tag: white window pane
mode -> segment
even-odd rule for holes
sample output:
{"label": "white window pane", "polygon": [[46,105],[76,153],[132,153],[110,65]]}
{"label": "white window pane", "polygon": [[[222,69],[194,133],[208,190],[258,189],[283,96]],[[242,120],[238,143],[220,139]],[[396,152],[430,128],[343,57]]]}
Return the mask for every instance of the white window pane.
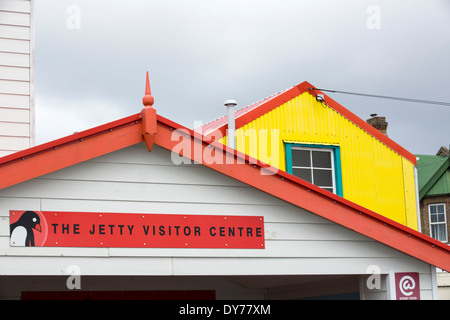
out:
{"label": "white window pane", "polygon": [[435,225],[431,225],[431,234],[434,239],[441,241],[445,241],[447,240],[446,225],[444,224],[437,224]]}

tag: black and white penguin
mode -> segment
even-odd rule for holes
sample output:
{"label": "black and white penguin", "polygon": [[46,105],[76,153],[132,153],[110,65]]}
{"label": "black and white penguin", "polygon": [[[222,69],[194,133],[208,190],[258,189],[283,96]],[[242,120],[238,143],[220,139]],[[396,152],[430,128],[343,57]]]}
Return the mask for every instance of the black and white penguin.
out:
{"label": "black and white penguin", "polygon": [[32,211],[26,211],[16,222],[11,224],[10,227],[11,236],[10,239],[11,246],[35,246],[35,242],[33,228],[41,233],[40,219],[38,215]]}

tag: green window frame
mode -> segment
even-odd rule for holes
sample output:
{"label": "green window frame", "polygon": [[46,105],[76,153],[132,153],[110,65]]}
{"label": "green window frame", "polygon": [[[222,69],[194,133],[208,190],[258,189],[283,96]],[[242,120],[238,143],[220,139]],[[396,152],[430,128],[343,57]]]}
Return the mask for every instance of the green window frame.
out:
{"label": "green window frame", "polygon": [[[287,172],[336,194],[342,197],[343,195],[340,147],[335,145],[310,144],[296,143],[289,143],[285,142],[286,160],[286,170]],[[295,159],[293,161],[293,151],[295,155],[301,152],[305,157],[306,161],[302,163]],[[327,159],[326,154],[329,154],[330,164],[323,165],[319,164]],[[326,172],[331,170],[332,185],[330,185],[328,176],[331,176]],[[309,161],[306,159],[308,152],[311,157]],[[320,183],[326,181],[325,186]],[[307,173],[309,169],[311,173]],[[313,181],[315,177],[317,181]]]}

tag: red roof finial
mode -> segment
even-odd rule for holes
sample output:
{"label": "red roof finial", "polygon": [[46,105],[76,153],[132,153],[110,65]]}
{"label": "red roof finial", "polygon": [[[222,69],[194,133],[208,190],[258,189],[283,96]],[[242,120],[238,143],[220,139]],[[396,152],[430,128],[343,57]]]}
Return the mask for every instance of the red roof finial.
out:
{"label": "red roof finial", "polygon": [[147,70],[146,77],[146,85],[145,94],[143,98],[143,105],[147,107],[147,106],[152,107],[154,103],[154,98],[151,94],[148,71]]}

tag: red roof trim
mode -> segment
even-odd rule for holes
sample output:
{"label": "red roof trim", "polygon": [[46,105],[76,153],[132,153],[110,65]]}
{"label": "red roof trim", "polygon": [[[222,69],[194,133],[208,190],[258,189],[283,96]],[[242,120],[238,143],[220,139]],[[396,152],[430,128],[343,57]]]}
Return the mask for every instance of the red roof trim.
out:
{"label": "red roof trim", "polygon": [[[376,213],[287,173],[277,169],[249,156],[215,141],[210,143],[197,133],[181,126],[176,127],[172,124],[166,127],[162,122],[156,137],[155,143],[169,150],[174,150],[174,146],[178,144],[178,139],[172,139],[173,129],[181,129],[191,135],[191,154],[181,154],[184,156],[206,166],[290,203],[373,239],[445,270],[450,270],[450,247],[430,237]],[[197,159],[194,150],[199,150],[194,144],[201,144],[202,151],[210,146],[220,150],[229,157],[234,157],[234,164],[217,164],[213,162]],[[261,174],[261,170],[272,171],[273,175]]]}
{"label": "red roof trim", "polygon": [[109,153],[134,144],[144,140],[140,132],[141,126],[140,114],[137,114],[81,132],[34,147],[0,158],[0,189],[58,170],[104,154]]}
{"label": "red roof trim", "polygon": [[[260,117],[262,115],[272,110],[299,95],[298,91],[296,87],[293,87],[277,93],[252,104],[236,111],[235,113],[236,129],[241,127]],[[217,131],[221,132],[221,136],[226,136],[227,122],[227,116],[223,116],[206,124],[201,127],[203,133],[205,134],[214,136]]]}
{"label": "red roof trim", "polygon": [[126,125],[133,122],[140,121],[140,113],[130,116],[108,123],[79,132],[39,145],[23,150],[14,153],[0,158],[0,165],[4,164],[11,161],[27,158],[34,155],[47,150],[56,148],[68,143],[87,138],[101,133],[105,131],[109,131],[116,128]]}
{"label": "red roof trim", "polygon": [[[229,158],[235,164],[230,164],[226,161],[222,164],[196,159],[195,145],[200,145],[202,152],[209,145],[200,134],[158,115],[157,120],[157,132],[154,143],[171,151],[180,141],[172,138],[178,129],[190,134],[191,153],[183,155],[221,173],[231,177],[290,203],[403,252],[445,270],[450,271],[450,247],[434,239],[324,190],[285,172],[277,169],[217,142],[210,144]],[[144,141],[141,131],[141,122],[140,113],[117,121],[94,128],[1,158],[0,159],[0,188],[4,188],[77,163]],[[273,173],[269,175],[261,174],[262,169]],[[6,178],[7,183],[1,182]]]}
{"label": "red roof trim", "polygon": [[[334,100],[319,90],[310,90],[307,88],[302,92],[308,92],[314,95],[323,94],[325,98],[325,103],[329,106],[354,123],[362,129],[377,139],[396,152],[411,162],[416,165],[417,161],[416,156],[411,153],[391,139],[387,136],[376,129],[368,123],[357,116],[344,107]],[[312,85],[308,88],[314,88]]]}
{"label": "red roof trim", "polygon": [[[313,90],[315,87],[306,81],[298,85],[274,95],[261,101],[236,111],[236,129],[241,127],[260,117],[290,100],[306,92],[315,96],[320,93],[324,95],[326,104],[368,133],[405,158],[415,165],[417,161],[415,156],[404,148],[347,109],[331,98],[319,90]],[[226,135],[227,123],[227,117],[224,116],[202,126],[203,132],[213,135],[218,131],[224,136]]]}

